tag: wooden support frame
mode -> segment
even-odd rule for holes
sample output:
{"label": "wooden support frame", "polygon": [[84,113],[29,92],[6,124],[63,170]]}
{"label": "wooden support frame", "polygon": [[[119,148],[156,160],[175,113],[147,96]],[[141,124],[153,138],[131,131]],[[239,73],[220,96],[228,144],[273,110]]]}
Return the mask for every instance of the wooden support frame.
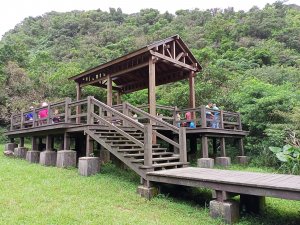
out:
{"label": "wooden support frame", "polygon": [[202,157],[205,158],[209,158],[208,151],[208,137],[204,135],[201,137],[202,143]]}
{"label": "wooden support frame", "polygon": [[225,138],[223,137],[220,138],[220,143],[221,157],[226,157],[226,153],[225,142]]}
{"label": "wooden support frame", "polygon": [[53,139],[51,135],[47,135],[46,138],[46,150],[51,151],[54,149],[52,147]]}
{"label": "wooden support frame", "polygon": [[19,147],[24,147],[25,138],[24,137],[20,137],[20,140]]}
{"label": "wooden support frame", "polygon": [[37,137],[33,136],[31,138],[31,149],[34,150],[38,150]]}
{"label": "wooden support frame", "polygon": [[92,156],[93,152],[93,139],[89,136],[91,135],[86,134],[86,157],[88,157]]}
{"label": "wooden support frame", "polygon": [[70,150],[70,137],[69,133],[65,132],[64,134],[63,141],[63,149],[66,150]]}

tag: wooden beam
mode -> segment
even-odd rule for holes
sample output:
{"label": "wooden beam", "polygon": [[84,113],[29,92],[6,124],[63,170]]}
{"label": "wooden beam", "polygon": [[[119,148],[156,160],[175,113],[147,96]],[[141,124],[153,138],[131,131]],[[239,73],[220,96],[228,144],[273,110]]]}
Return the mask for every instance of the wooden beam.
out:
{"label": "wooden beam", "polygon": [[[194,108],[196,107],[195,100],[195,90],[194,73],[192,70],[189,75],[189,106],[190,108]],[[196,115],[194,111],[192,114],[192,119],[195,119]]]}
{"label": "wooden beam", "polygon": [[108,75],[107,78],[107,104],[108,106],[112,106],[112,79],[110,75]]}
{"label": "wooden beam", "polygon": [[176,65],[181,66],[181,67],[186,68],[190,70],[195,71],[195,72],[199,70],[198,69],[192,66],[171,58],[166,56],[159,53],[158,52],[150,51],[150,52],[152,55],[162,59],[170,62]]}
{"label": "wooden beam", "polygon": [[93,140],[87,133],[86,138],[86,157],[90,157],[92,155],[93,151]]}
{"label": "wooden beam", "polygon": [[64,150],[70,150],[70,137],[69,133],[65,132],[64,134],[63,147]]}

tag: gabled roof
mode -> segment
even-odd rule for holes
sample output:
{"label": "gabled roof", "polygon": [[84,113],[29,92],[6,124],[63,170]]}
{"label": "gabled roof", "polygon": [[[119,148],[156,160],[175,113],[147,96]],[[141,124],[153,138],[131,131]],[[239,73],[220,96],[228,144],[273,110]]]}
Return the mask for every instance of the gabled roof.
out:
{"label": "gabled roof", "polygon": [[155,42],[128,54],[124,55],[120,57],[83,72],[75,76],[69,78],[69,80],[73,80],[82,86],[91,85],[102,87],[106,87],[106,81],[108,75],[112,77],[114,84],[114,89],[122,92],[127,93],[146,88],[148,87],[148,75],[149,71],[148,67],[149,63],[149,57],[154,57],[156,62],[156,85],[159,85],[174,82],[188,77],[190,72],[198,72],[202,69],[199,63],[195,58],[186,45],[178,35],[174,35],[174,36]]}

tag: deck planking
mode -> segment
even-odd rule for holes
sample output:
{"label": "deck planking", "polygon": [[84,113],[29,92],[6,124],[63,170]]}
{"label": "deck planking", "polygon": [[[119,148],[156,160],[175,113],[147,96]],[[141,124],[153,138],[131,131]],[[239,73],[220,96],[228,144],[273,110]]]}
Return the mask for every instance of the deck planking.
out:
{"label": "deck planking", "polygon": [[158,171],[147,173],[147,177],[150,181],[196,187],[207,187],[216,190],[220,190],[240,194],[247,194],[261,196],[268,196],[289,199],[300,200],[300,176],[293,175],[271,174],[252,172],[232,171],[228,170],[210,169],[205,168],[185,167],[187,168],[182,168]]}

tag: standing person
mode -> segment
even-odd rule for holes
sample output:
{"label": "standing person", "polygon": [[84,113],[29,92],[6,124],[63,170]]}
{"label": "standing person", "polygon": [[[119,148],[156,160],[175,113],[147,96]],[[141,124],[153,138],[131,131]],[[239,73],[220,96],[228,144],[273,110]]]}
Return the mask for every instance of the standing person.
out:
{"label": "standing person", "polygon": [[215,105],[217,104],[213,104],[212,109],[217,111],[214,111],[214,114],[212,126],[214,128],[219,128],[219,120],[218,122],[219,116],[219,108]]}
{"label": "standing person", "polygon": [[[215,117],[214,116],[211,111],[207,110],[206,111],[206,118],[207,120],[211,120]],[[213,103],[211,102],[209,102],[207,106],[206,104],[206,109],[212,109]],[[207,127],[212,127],[212,123],[211,121],[207,121]]]}
{"label": "standing person", "polygon": [[41,123],[39,124],[44,124],[48,122],[44,119],[48,117],[48,108],[45,108],[49,105],[48,104],[47,102],[43,102],[41,106],[43,107],[43,109],[39,111],[38,115],[40,120],[41,119],[43,120],[39,122]]}
{"label": "standing person", "polygon": [[28,112],[25,116],[25,120],[28,121],[32,121],[33,119],[33,111],[34,107],[32,106],[29,107],[30,112]]}
{"label": "standing person", "polygon": [[186,126],[189,127],[190,127],[191,119],[192,121],[192,116],[191,112],[187,111],[189,112],[186,112],[185,116],[186,122]]}

